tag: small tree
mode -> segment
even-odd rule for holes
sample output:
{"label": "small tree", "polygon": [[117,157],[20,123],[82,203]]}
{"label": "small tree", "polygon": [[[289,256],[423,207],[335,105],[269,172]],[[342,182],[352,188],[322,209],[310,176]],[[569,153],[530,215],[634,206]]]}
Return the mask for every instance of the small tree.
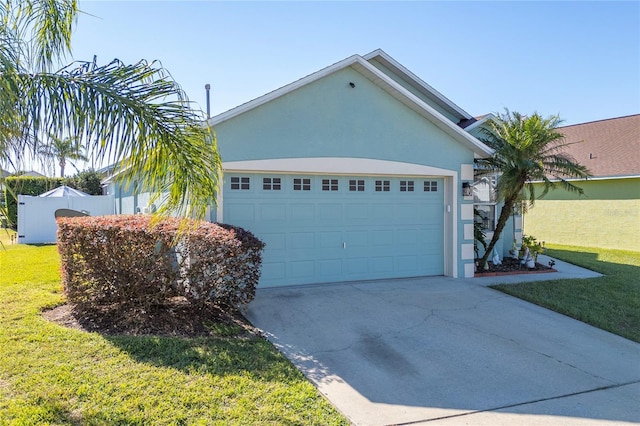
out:
{"label": "small tree", "polygon": [[68,186],[75,188],[90,195],[102,195],[101,176],[98,172],[92,169],[81,171],[76,175],[66,180]]}
{"label": "small tree", "polygon": [[67,160],[75,160],[88,161],[88,158],[84,154],[84,148],[81,146],[77,137],[60,138],[50,134],[49,136],[50,142],[49,144],[40,146],[38,152],[46,159],[50,159],[57,160],[60,167],[60,177],[64,177],[64,174]]}
{"label": "small tree", "polygon": [[493,250],[503,231],[508,219],[521,200],[523,212],[533,205],[538,196],[535,192],[533,182],[542,182],[543,190],[539,196],[543,196],[558,184],[566,190],[582,194],[583,190],[566,180],[570,178],[585,178],[592,176],[586,167],[579,164],[562,150],[566,145],[563,134],[556,130],[562,121],[555,114],[545,119],[537,113],[527,116],[506,110],[504,114],[497,114],[497,118],[490,123],[491,129],[485,131],[482,141],[495,151],[491,158],[478,160],[478,172],[480,176],[498,172],[500,174],[496,189],[496,200],[504,202],[493,236],[483,256],[480,260],[480,265],[484,264]]}

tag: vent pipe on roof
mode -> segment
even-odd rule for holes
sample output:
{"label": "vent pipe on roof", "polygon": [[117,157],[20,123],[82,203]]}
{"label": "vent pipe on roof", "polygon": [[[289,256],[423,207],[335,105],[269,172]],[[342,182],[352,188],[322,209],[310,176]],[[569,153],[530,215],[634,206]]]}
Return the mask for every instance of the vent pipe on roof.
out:
{"label": "vent pipe on roof", "polygon": [[210,117],[210,84],[206,83],[208,84],[205,84],[206,96],[206,107],[207,119],[211,118]]}

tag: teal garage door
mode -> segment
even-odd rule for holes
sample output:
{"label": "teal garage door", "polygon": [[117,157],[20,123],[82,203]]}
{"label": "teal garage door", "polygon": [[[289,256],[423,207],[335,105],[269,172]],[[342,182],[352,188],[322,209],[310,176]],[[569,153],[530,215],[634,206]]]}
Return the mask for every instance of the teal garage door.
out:
{"label": "teal garage door", "polygon": [[436,275],[444,275],[444,213],[443,180],[437,178],[350,176],[235,174],[229,173],[224,176],[223,221],[249,230],[267,244],[264,251],[260,287]]}

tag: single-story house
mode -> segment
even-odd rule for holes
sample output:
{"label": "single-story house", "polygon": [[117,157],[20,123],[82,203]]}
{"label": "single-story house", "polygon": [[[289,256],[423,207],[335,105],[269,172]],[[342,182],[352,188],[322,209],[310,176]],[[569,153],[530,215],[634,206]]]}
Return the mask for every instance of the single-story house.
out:
{"label": "single-story house", "polygon": [[[492,151],[476,137],[488,117],[473,117],[380,49],[363,56],[354,55],[265,95],[211,118],[208,123],[215,129],[223,164],[224,178],[217,205],[211,208],[210,220],[237,225],[251,231],[266,243],[260,287],[437,275],[471,278],[474,274],[474,159],[490,156]],[[126,193],[114,181],[108,182],[108,193],[116,195],[118,212],[127,213],[150,211],[145,194]],[[520,228],[509,226],[498,251],[507,256],[515,234],[521,235]]]}
{"label": "single-story house", "polygon": [[571,182],[585,190],[583,196],[557,188],[536,202],[534,207],[524,217],[524,232],[549,243],[640,251],[640,163],[640,114],[608,119],[562,127],[558,129],[565,135],[565,142],[570,144],[564,150],[591,171],[593,178]]}

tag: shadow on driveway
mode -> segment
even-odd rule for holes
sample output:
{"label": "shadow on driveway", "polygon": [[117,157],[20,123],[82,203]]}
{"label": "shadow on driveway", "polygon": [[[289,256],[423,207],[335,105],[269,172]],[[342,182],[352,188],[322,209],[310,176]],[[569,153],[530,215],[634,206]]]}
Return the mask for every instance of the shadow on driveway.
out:
{"label": "shadow on driveway", "polygon": [[445,424],[578,424],[595,421],[640,422],[640,345],[556,313],[476,284],[471,280],[459,280],[443,277],[423,278],[269,289],[261,289],[249,307],[247,316],[318,388],[326,397],[354,423],[360,425],[410,424],[432,420]]}

